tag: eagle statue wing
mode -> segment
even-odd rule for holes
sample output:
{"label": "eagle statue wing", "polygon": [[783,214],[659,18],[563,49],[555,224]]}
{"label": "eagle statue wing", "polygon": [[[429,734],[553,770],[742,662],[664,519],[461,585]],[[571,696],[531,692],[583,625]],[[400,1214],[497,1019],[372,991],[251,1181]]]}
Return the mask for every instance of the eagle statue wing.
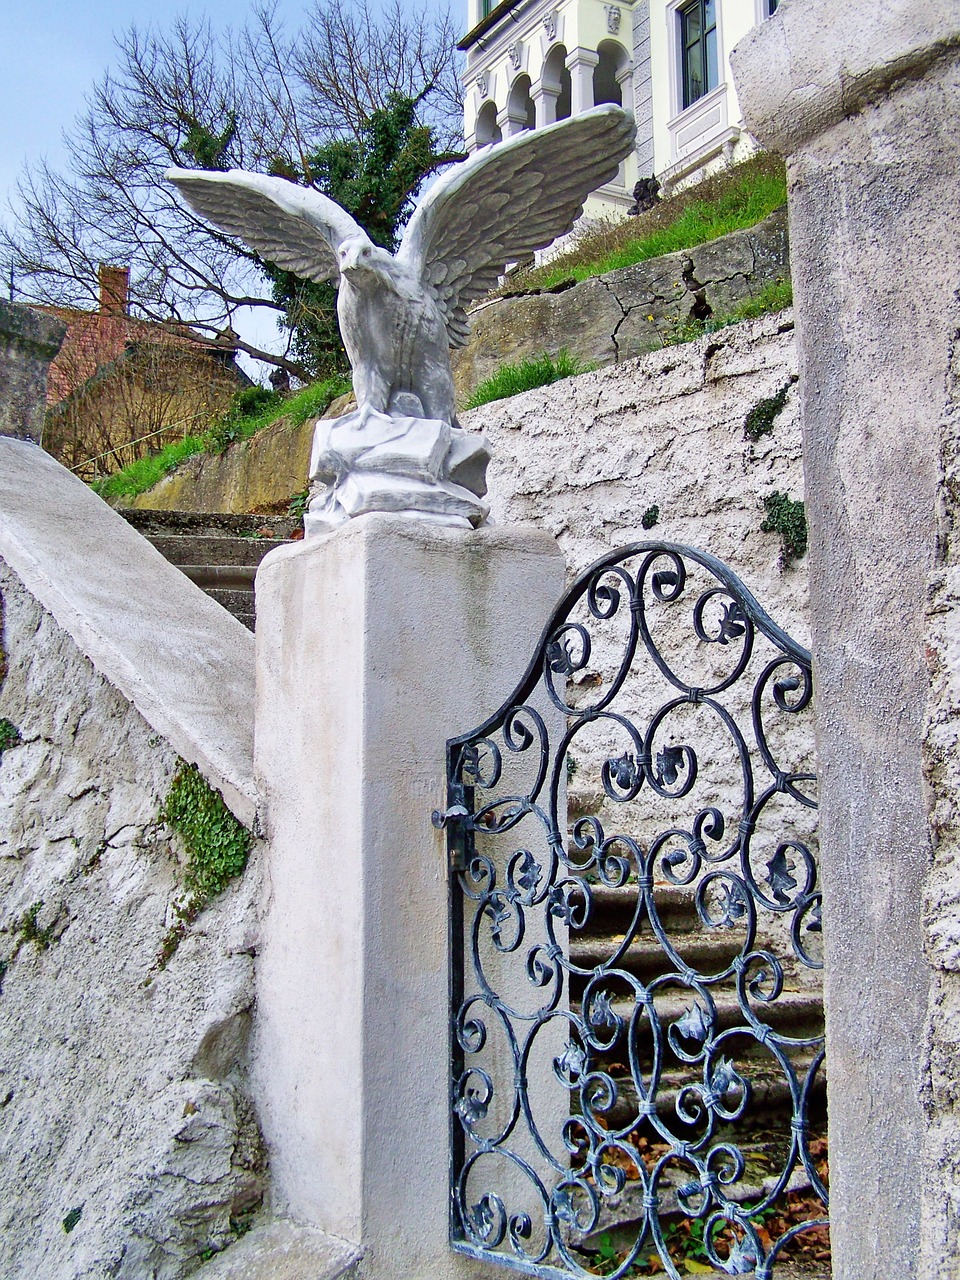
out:
{"label": "eagle statue wing", "polygon": [[470,158],[446,171],[421,201],[406,228],[397,258],[416,270],[441,307],[452,347],[463,345],[468,335],[465,306],[493,288],[508,263],[523,259],[572,229],[589,194],[616,176],[620,162],[633,148],[636,130],[632,117],[619,107],[608,103],[541,129],[521,133],[475,152]]}
{"label": "eagle statue wing", "polygon": [[348,237],[365,234],[357,222],[337,203],[313,189],[300,186],[288,180],[239,170],[225,172],[171,168],[165,174],[193,209],[228,234],[240,238],[263,259],[302,278],[321,283],[339,277],[337,247]]}

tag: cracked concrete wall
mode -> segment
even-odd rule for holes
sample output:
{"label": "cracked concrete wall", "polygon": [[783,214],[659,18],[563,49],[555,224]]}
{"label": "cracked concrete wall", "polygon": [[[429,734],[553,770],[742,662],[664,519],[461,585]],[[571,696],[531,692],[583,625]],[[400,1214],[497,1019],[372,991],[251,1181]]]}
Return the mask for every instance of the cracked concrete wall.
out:
{"label": "cracked concrete wall", "polygon": [[174,751],[97,671],[6,564],[0,561],[0,624],[5,662],[0,668],[0,729],[7,728],[0,754],[0,1173],[0,1274],[58,1280],[115,1277],[125,1280],[176,1280],[195,1271],[205,1250],[222,1248],[234,1239],[230,1217],[259,1203],[265,1176],[259,1132],[246,1091],[244,1067],[255,949],[256,864],[198,917],[163,972],[155,963],[178,894],[177,851],[157,815],[179,761]]}
{"label": "cracked concrete wall", "polygon": [[491,376],[501,365],[565,348],[582,360],[600,365],[621,362],[660,347],[677,324],[730,312],[738,303],[755,296],[770,282],[790,277],[787,214],[785,207],[755,226],[675,254],[665,255],[554,291],[494,299],[481,304],[470,313],[471,335],[465,347],[451,353],[458,398],[464,401],[480,382]]}
{"label": "cracked concrete wall", "polygon": [[0,300],[0,434],[16,438],[37,441],[41,439],[46,408],[46,389],[49,364],[59,351],[66,329],[65,325],[51,316],[39,313],[21,304]]}

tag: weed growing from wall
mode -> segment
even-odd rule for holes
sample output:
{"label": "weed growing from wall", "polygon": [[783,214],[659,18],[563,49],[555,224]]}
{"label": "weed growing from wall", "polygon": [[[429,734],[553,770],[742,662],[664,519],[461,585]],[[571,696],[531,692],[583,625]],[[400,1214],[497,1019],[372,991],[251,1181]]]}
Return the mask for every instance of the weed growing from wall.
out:
{"label": "weed growing from wall", "polygon": [[649,507],[643,514],[641,518],[641,525],[644,530],[648,530],[654,527],[658,522],[660,513],[659,506],[655,504]]}
{"label": "weed growing from wall", "polygon": [[19,744],[21,740],[20,734],[18,728],[9,720],[5,718],[0,719],[0,758],[6,750]]}
{"label": "weed growing from wall", "polygon": [[491,402],[556,382],[562,379],[590,371],[594,365],[584,363],[562,348],[554,358],[545,353],[535,358],[503,365],[489,378],[480,383],[469,398],[465,407],[469,410]]}
{"label": "weed growing from wall", "polygon": [[749,440],[756,442],[773,431],[776,418],[784,407],[790,388],[797,379],[792,377],[771,397],[763,398],[755,404],[746,417],[744,424],[744,433]]}
{"label": "weed growing from wall", "polygon": [[194,765],[182,765],[175,776],[159,815],[180,837],[187,858],[182,881],[187,896],[176,908],[179,921],[166,933],[157,962],[159,968],[164,968],[176,950],[189,924],[209,902],[245,869],[252,840],[251,834],[227,808],[220,793],[209,785]]}
{"label": "weed growing from wall", "polygon": [[161,813],[162,818],[180,835],[188,858],[183,881],[195,914],[245,869],[252,835],[227,808],[220,793],[209,785],[194,765],[183,765],[176,774]]}
{"label": "weed growing from wall", "polygon": [[784,493],[776,491],[764,497],[766,516],[760,527],[762,532],[777,532],[781,538],[785,563],[806,553],[808,539],[804,505],[801,500],[792,500]]}

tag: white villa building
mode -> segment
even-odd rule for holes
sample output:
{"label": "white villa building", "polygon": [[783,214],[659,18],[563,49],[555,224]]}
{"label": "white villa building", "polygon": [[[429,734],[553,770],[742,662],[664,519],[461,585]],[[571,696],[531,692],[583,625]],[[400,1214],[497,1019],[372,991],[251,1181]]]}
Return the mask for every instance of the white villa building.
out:
{"label": "white villa building", "polygon": [[525,129],[546,124],[608,101],[633,109],[638,127],[636,156],[626,160],[616,182],[600,189],[587,205],[587,216],[629,207],[637,177],[657,176],[665,190],[694,181],[722,163],[746,158],[757,146],[741,127],[741,115],[729,67],[729,52],[747,32],[777,9],[776,0],[503,0],[468,0],[470,29],[458,46],[465,52],[465,131],[469,151]]}

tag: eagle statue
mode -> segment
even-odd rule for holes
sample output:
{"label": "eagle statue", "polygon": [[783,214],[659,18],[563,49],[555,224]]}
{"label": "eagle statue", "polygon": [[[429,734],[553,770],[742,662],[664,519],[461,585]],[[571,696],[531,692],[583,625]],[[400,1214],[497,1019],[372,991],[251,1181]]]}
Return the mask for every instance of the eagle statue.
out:
{"label": "eagle statue", "polygon": [[483,148],[442,173],[415,207],[395,255],[376,245],[348,212],[323,194],[284,179],[237,170],[226,172],[171,169],[166,175],[195,211],[254,250],[262,259],[307,280],[337,282],[340,331],[351,365],[357,410],[317,424],[310,474],[315,487],[305,524],[308,533],[328,531],[352,516],[373,510],[406,511],[449,523],[476,525],[484,519],[485,468],[489,453],[484,437],[461,430],[457,418],[449,350],[467,342],[467,305],[493,289],[508,263],[525,260],[573,228],[588,195],[617,175],[619,164],[634,146],[635,128],[631,115],[612,103]]}

